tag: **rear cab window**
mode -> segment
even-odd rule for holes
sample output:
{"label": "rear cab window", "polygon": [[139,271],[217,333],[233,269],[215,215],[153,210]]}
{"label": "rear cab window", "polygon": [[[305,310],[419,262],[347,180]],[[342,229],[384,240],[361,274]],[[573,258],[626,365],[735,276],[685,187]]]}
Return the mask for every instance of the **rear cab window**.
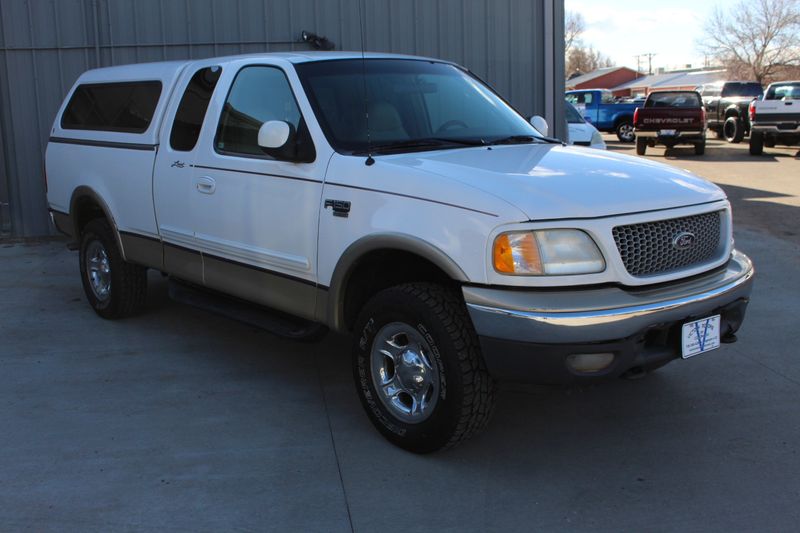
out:
{"label": "rear cab window", "polygon": [[61,127],[66,130],[84,130],[129,133],[141,134],[147,131],[151,123],[161,95],[162,84],[159,80],[86,84],[79,85],[75,90],[61,118]]}
{"label": "rear cab window", "polygon": [[765,96],[765,100],[800,100],[800,82],[794,82],[788,83],[777,84],[770,86]]}
{"label": "rear cab window", "polygon": [[698,94],[694,92],[676,92],[655,92],[650,94],[645,104],[646,108],[698,108],[702,106],[701,100]]}
{"label": "rear cab window", "polygon": [[722,97],[761,97],[763,93],[763,89],[759,83],[755,82],[730,82],[725,84],[722,90]]}
{"label": "rear cab window", "polygon": [[211,66],[200,69],[193,75],[186,88],[177,109],[170,135],[170,147],[177,151],[191,151],[196,146],[211,98],[222,73],[222,68],[218,66]]}

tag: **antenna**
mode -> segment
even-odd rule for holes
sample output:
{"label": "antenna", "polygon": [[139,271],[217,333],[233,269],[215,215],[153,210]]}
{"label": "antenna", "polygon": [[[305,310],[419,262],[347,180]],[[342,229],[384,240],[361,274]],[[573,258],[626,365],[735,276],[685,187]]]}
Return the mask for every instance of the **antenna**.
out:
{"label": "antenna", "polygon": [[367,158],[365,163],[368,166],[374,165],[375,161],[371,153],[371,140],[369,122],[369,104],[367,83],[366,76],[365,45],[364,35],[365,31],[362,14],[362,0],[358,1],[360,35],[362,64],[362,76],[364,96],[364,107],[366,127],[367,147]]}

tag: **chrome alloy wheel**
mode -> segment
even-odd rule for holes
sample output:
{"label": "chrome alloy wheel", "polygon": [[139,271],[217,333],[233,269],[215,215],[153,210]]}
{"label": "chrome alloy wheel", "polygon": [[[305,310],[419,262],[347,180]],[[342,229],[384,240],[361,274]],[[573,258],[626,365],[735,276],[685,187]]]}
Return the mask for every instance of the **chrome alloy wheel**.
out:
{"label": "chrome alloy wheel", "polygon": [[110,261],[106,250],[102,243],[98,240],[94,240],[88,244],[86,252],[86,273],[90,286],[95,297],[100,301],[105,301],[109,299],[111,286],[111,274]]}
{"label": "chrome alloy wheel", "polygon": [[619,135],[624,142],[633,142],[635,139],[634,126],[627,123],[619,127]]}
{"label": "chrome alloy wheel", "polygon": [[429,417],[433,411],[437,402],[439,393],[439,371],[428,343],[416,329],[405,323],[395,322],[386,325],[380,329],[374,339],[371,354],[371,374],[378,395],[382,403],[394,416],[407,423],[420,423]]}

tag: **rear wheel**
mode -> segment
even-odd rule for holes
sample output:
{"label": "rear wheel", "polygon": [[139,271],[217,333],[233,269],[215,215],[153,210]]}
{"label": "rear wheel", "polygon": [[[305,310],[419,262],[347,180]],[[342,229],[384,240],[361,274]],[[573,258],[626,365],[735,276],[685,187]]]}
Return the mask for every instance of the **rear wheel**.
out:
{"label": "rear wheel", "polygon": [[353,351],[353,368],[357,391],[371,422],[393,444],[415,453],[425,453],[457,445],[485,427],[493,410],[495,385],[483,362],[478,341],[463,301],[457,292],[432,284],[415,283],[396,286],[380,292],[367,303],[357,320]]}
{"label": "rear wheel", "polygon": [[644,156],[646,153],[647,146],[647,142],[646,139],[637,136],[636,141],[636,151],[637,155]]}
{"label": "rear wheel", "polygon": [[123,258],[118,246],[112,229],[105,219],[94,219],[86,225],[81,235],[80,256],[80,272],[85,293],[90,304],[97,314],[104,318],[111,319],[127,317],[139,312],[145,306],[147,285],[146,268],[126,262]]}
{"label": "rear wheel", "polygon": [[703,140],[694,145],[695,156],[696,155],[704,155],[706,146],[706,142],[707,141]]}
{"label": "rear wheel", "polygon": [[617,125],[616,132],[618,138],[621,142],[628,143],[632,143],[636,138],[633,125],[631,122],[626,120],[621,122]]}
{"label": "rear wheel", "polygon": [[729,117],[725,122],[723,126],[723,133],[726,140],[731,143],[738,144],[744,139],[744,126],[740,118],[736,117]]}
{"label": "rear wheel", "polygon": [[765,143],[764,137],[763,133],[753,132],[750,137],[749,144],[749,153],[754,156],[762,155]]}

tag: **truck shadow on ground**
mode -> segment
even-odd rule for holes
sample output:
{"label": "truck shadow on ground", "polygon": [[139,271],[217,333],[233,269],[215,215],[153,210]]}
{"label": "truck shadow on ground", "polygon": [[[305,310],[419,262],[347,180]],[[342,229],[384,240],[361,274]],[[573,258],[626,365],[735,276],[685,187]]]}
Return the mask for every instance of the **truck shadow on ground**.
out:
{"label": "truck shadow on ground", "polygon": [[[781,159],[791,159],[800,158],[800,152],[795,153],[794,148],[788,147],[766,148],[761,156],[751,156],[747,149],[736,149],[734,145],[729,144],[724,141],[708,140],[705,155],[695,155],[693,145],[681,145],[668,149],[661,144],[654,147],[648,147],[645,157],[652,158],[662,158],[670,160],[696,160],[726,162],[754,163],[775,162]],[[635,145],[612,141],[607,142],[607,149],[611,151],[626,153],[630,155],[635,155]],[[746,146],[747,139],[739,147]]]}
{"label": "truck shadow on ground", "polygon": [[[693,399],[685,396],[665,369],[636,381],[618,379],[592,386],[574,387],[499,383],[495,417],[486,431],[453,450],[426,456],[410,454],[391,445],[378,434],[363,412],[355,391],[350,365],[350,337],[331,333],[315,344],[286,340],[224,318],[169,301],[164,283],[154,283],[149,302],[148,321],[159,322],[169,316],[176,334],[192,335],[192,342],[208,347],[223,343],[220,338],[225,338],[226,350],[218,352],[203,350],[194,355],[204,359],[203,364],[222,376],[248,375],[242,386],[255,388],[246,397],[258,396],[260,387],[279,387],[287,397],[297,396],[298,392],[319,386],[320,403],[324,399],[340,454],[370,462],[399,461],[411,472],[418,469],[421,475],[433,460],[441,465],[470,461],[478,461],[506,471],[527,469],[540,475],[550,470],[554,476],[568,457],[581,457],[580,462],[598,460],[613,450],[613,454],[631,454],[635,442],[636,454],[654,453],[662,445],[657,428],[682,433],[682,415],[693,410]],[[263,418],[255,417],[253,425],[263,424]],[[252,406],[240,406],[242,410],[252,410]],[[274,374],[280,374],[280,383],[276,382]],[[585,439],[586,434],[592,434],[591,442]],[[676,415],[664,417],[665,412]]]}

